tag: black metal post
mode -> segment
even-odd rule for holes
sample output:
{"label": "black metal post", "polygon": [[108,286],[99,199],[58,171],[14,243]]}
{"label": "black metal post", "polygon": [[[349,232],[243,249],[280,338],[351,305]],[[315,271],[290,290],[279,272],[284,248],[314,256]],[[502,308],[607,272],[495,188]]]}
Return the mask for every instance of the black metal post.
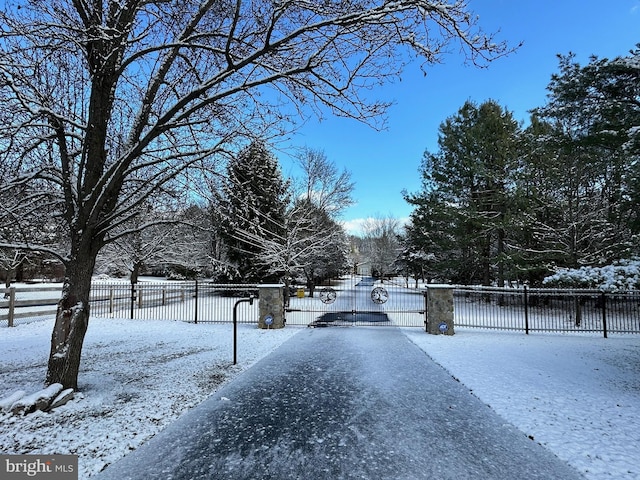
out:
{"label": "black metal post", "polygon": [[198,282],[196,278],[195,283],[195,304],[194,323],[197,324],[198,322]]}
{"label": "black metal post", "polygon": [[608,338],[607,326],[606,307],[606,293],[602,291],[601,295],[602,305],[602,320],[603,326],[604,338]]}
{"label": "black metal post", "polygon": [[427,288],[423,295],[424,295],[425,305],[425,317],[424,321],[425,327],[425,331],[428,332],[428,298],[429,292],[428,288]]}
{"label": "black metal post", "polygon": [[524,300],[525,320],[525,332],[528,336],[529,332],[529,325],[528,304],[528,294],[527,287],[525,284],[524,289]]}
{"label": "black metal post", "polygon": [[235,302],[233,310],[233,365],[237,365],[237,307],[240,303],[247,302],[252,306],[254,298],[252,295],[248,298],[241,299]]}
{"label": "black metal post", "polygon": [[131,293],[130,312],[130,319],[134,319],[134,306],[136,294],[136,292],[135,288],[136,284],[132,283],[131,286]]}

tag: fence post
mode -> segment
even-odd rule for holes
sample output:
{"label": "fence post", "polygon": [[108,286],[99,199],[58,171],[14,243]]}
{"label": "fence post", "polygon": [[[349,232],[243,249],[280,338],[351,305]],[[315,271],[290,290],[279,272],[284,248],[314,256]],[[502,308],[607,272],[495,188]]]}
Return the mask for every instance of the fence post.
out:
{"label": "fence post", "polygon": [[258,285],[259,299],[259,311],[258,328],[265,329],[275,329],[284,328],[285,324],[284,295],[284,285],[280,284],[262,284]]}
{"label": "fence post", "polygon": [[15,298],[15,287],[10,287],[9,290],[9,300],[8,323],[8,327],[13,327],[14,325],[14,320]]}
{"label": "fence post", "polygon": [[109,314],[113,314],[114,312],[114,288],[112,287],[110,288],[109,303]]}
{"label": "fence post", "polygon": [[[195,283],[195,306],[194,311],[195,309],[194,318],[194,323],[197,324],[198,322],[198,281],[196,278]],[[183,290],[183,296],[184,294],[184,288]]]}
{"label": "fence post", "polygon": [[601,293],[602,305],[602,320],[603,326],[604,338],[608,338],[607,326],[606,307],[606,294],[604,291]]}
{"label": "fence post", "polygon": [[528,292],[526,284],[524,287],[524,300],[525,320],[525,332],[528,336],[529,333],[529,329],[528,300]]}
{"label": "fence post", "polygon": [[136,295],[136,291],[135,288],[136,284],[132,283],[131,286],[130,310],[130,318],[133,319],[134,317],[134,307]]}
{"label": "fence post", "polygon": [[428,332],[428,317],[429,319],[428,312],[428,299],[429,291],[427,288],[423,293],[425,305],[425,314],[424,312],[425,318],[424,316],[425,331]]}

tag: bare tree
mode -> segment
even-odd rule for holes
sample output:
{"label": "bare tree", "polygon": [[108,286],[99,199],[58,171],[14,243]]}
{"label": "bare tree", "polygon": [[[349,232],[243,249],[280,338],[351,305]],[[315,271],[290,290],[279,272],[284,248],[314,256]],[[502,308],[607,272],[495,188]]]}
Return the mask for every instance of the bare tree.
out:
{"label": "bare tree", "polygon": [[384,217],[379,216],[375,218],[370,218],[365,221],[363,225],[364,236],[363,240],[364,248],[364,254],[371,264],[371,270],[373,275],[383,277],[394,272],[396,267],[396,261],[399,257],[401,253],[401,248],[399,239],[400,229],[400,224],[399,220],[390,216]]}
{"label": "bare tree", "polygon": [[10,286],[17,269],[29,258],[20,250],[16,250],[0,249],[0,267],[5,273],[5,292],[4,297],[8,299]]}
{"label": "bare tree", "polygon": [[[5,297],[9,294],[8,289],[12,280],[20,281],[24,270],[28,267],[33,267],[39,264],[48,263],[52,256],[32,251],[27,247],[33,244],[51,246],[60,245],[61,239],[55,222],[51,222],[50,215],[46,208],[36,208],[25,216],[16,214],[16,205],[22,195],[0,195],[0,217],[4,219],[0,225],[0,269],[4,270],[6,292]],[[8,247],[11,245],[22,245],[23,248]]]}
{"label": "bare tree", "polygon": [[[408,49],[422,58],[425,65],[437,62],[452,43],[458,43],[468,59],[477,64],[506,53],[509,48],[479,31],[465,1],[445,2],[425,0],[319,2],[303,0],[214,0],[171,2],[160,0],[52,0],[45,2],[15,0],[0,7],[0,126],[0,163],[4,164],[0,192],[20,194],[8,214],[4,208],[0,222],[45,208],[54,215],[68,240],[61,249],[42,247],[65,263],[66,275],[53,331],[46,381],[76,388],[82,348],[89,318],[89,294],[97,253],[110,240],[113,229],[129,221],[141,204],[166,184],[187,185],[189,168],[206,167],[218,155],[233,149],[247,136],[276,134],[274,127],[309,113],[322,113],[326,106],[333,113],[372,123],[385,111],[386,102],[368,102],[360,93],[399,74]],[[3,245],[40,249],[36,243]]]}
{"label": "bare tree", "polygon": [[346,238],[342,227],[325,212],[309,201],[305,199],[296,202],[287,210],[283,222],[277,233],[273,231],[238,229],[235,233],[240,240],[254,247],[258,253],[254,256],[255,261],[261,264],[270,274],[283,280],[288,290],[291,280],[295,275],[305,275],[311,297],[318,279],[331,273],[345,269],[346,261]]}
{"label": "bare tree", "polygon": [[330,161],[322,150],[312,149],[304,146],[296,158],[302,170],[303,175],[299,182],[300,197],[307,199],[321,210],[332,216],[336,216],[342,211],[353,204],[352,194],[354,187],[350,172],[345,168],[340,172],[334,162]]}
{"label": "bare tree", "polygon": [[[155,211],[151,209],[132,220],[131,224],[101,250],[97,260],[97,271],[109,273],[113,271],[128,273],[132,284],[137,284],[139,275],[148,270],[160,270],[175,275],[181,272],[190,272],[194,275],[206,271],[209,264],[207,228],[202,224],[206,222],[206,212],[195,205],[189,208],[173,211]],[[149,226],[141,228],[140,221],[144,222]]]}

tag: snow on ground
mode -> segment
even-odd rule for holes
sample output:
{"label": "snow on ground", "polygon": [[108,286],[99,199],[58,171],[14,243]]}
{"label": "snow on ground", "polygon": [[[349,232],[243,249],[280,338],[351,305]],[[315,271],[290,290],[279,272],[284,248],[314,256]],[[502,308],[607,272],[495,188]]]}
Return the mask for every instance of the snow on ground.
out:
{"label": "snow on ground", "polygon": [[455,336],[431,336],[414,329],[403,329],[409,338],[507,421],[572,465],[588,479],[640,479],[640,457],[637,450],[640,445],[640,337],[618,336],[605,339],[599,336],[544,334],[526,335],[518,333],[457,329]]}
{"label": "snow on ground", "polygon": [[[72,402],[49,413],[39,412],[23,417],[0,413],[0,454],[79,454],[79,479],[86,479],[136,448],[178,417],[183,412],[197,405],[227,381],[265,356],[300,330],[292,328],[277,330],[261,330],[249,325],[238,325],[238,365],[233,365],[233,326],[229,324],[191,324],[182,322],[149,320],[121,320],[92,318],[85,340],[79,383],[81,391]],[[30,393],[43,388],[53,319],[0,329],[0,400],[19,390]]]}
{"label": "snow on ground", "polygon": [[[232,324],[191,324],[173,321],[96,319],[92,319],[85,343],[80,383],[82,391],[72,402],[50,413],[36,413],[23,418],[0,413],[0,453],[69,453],[79,455],[80,478],[84,480],[139,446],[188,409],[198,404],[222,385],[301,330],[293,327],[277,330],[259,330],[249,325],[238,325],[238,366],[232,366]],[[640,441],[640,337],[616,337],[605,339],[598,336],[524,334],[457,329],[455,336],[428,336],[421,328],[402,328],[406,335],[499,414],[572,465],[589,479],[640,479],[640,458],[636,451]],[[18,390],[32,391],[41,388],[45,374],[52,320],[0,329],[0,400]]]}

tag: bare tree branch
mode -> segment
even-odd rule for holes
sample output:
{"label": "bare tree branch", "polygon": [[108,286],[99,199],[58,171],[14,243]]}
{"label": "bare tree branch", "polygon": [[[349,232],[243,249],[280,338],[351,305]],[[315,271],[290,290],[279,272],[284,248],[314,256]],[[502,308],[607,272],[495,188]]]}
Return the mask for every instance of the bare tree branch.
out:
{"label": "bare tree branch", "polygon": [[67,274],[53,334],[47,381],[75,387],[82,343],[87,326],[90,280],[99,251],[131,217],[131,212],[154,195],[178,196],[180,186],[188,187],[192,167],[215,169],[221,152],[237,150],[252,138],[267,139],[283,132],[302,116],[328,111],[374,125],[385,112],[386,102],[368,101],[361,92],[398,76],[413,53],[427,65],[440,61],[450,45],[458,45],[466,58],[479,64],[510,52],[508,47],[479,30],[464,0],[356,0],[319,2],[306,0],[255,0],[249,1],[215,0],[171,2],[160,0],[51,0],[47,1],[13,0],[0,6],[0,158],[0,196],[20,198],[0,211],[0,225],[17,218],[30,223],[45,196],[51,221],[68,240],[58,248]]}

